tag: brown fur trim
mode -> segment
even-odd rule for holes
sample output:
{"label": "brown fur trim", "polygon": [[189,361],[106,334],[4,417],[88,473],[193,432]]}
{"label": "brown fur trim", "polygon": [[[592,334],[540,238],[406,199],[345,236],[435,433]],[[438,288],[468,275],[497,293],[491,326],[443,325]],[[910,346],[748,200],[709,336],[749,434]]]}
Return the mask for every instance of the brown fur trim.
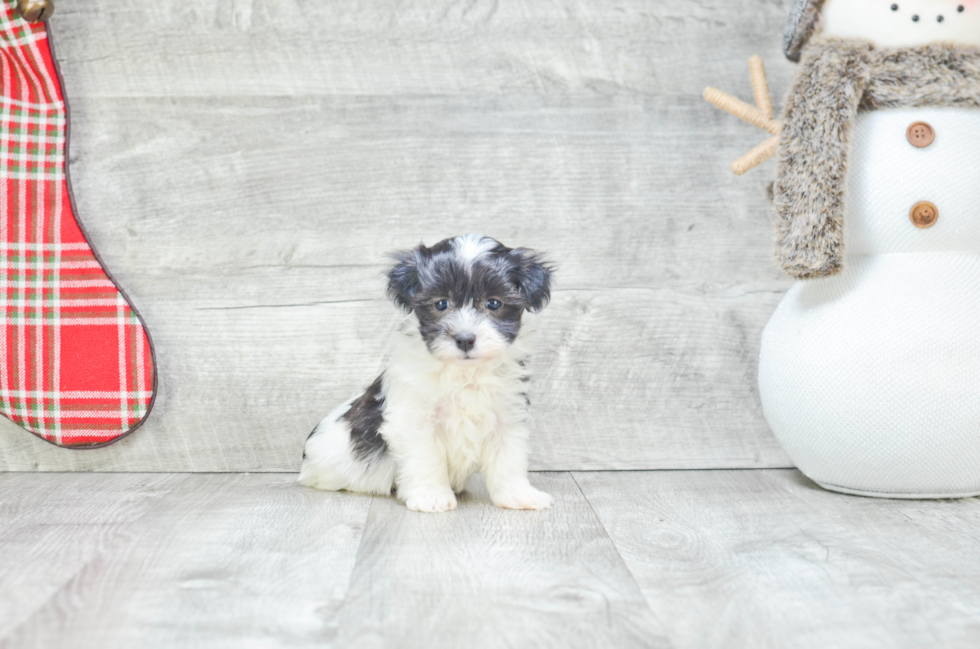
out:
{"label": "brown fur trim", "polygon": [[960,46],[949,44],[933,44],[917,48],[880,50],[875,55],[874,69],[860,106],[860,110],[906,107],[937,106],[980,108],[980,48]]}
{"label": "brown fur trim", "polygon": [[804,51],[803,62],[785,103],[776,180],[773,187],[773,200],[778,216],[776,230],[776,260],[786,273],[801,280],[838,274],[843,267],[845,198],[851,132],[858,111],[882,108],[925,106],[961,106],[980,107],[980,48],[942,45],[900,49],[876,49],[870,42],[851,39],[816,38]]}
{"label": "brown fur trim", "polygon": [[783,44],[784,52],[788,59],[794,62],[799,62],[801,55],[801,51],[813,35],[818,32],[821,16],[821,10],[826,0],[796,0],[784,33]]}
{"label": "brown fur trim", "polygon": [[791,276],[802,279],[832,275],[841,270],[844,250],[844,197],[851,128],[870,75],[871,43],[835,42],[811,44],[785,103],[776,180],[773,191],[777,213],[776,256],[778,264]]}

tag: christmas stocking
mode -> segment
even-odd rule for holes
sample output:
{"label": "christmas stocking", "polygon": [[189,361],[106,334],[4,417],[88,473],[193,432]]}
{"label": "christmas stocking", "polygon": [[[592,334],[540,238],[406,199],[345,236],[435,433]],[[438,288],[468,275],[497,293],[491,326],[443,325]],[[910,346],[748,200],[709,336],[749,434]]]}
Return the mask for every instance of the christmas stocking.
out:
{"label": "christmas stocking", "polygon": [[155,392],[153,350],[140,317],[102,265],[77,222],[68,176],[68,112],[45,24],[28,22],[21,14],[34,20],[51,5],[43,0],[22,0],[19,12],[16,0],[0,0],[0,245],[0,276],[4,322],[0,334],[0,413],[32,433],[52,443],[67,447],[93,447],[113,442],[138,427],[149,414]]}

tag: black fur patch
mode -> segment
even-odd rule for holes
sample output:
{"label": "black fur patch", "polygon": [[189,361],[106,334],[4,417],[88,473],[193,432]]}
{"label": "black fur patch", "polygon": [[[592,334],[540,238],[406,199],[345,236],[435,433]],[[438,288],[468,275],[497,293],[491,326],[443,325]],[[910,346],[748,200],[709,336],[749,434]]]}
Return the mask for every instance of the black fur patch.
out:
{"label": "black fur patch", "polygon": [[533,313],[538,313],[550,302],[550,290],[553,267],[545,261],[538,252],[525,248],[511,250],[509,256],[513,262],[509,272],[511,280],[516,284],[525,300],[525,308]]}
{"label": "black fur patch", "polygon": [[383,413],[385,400],[381,393],[383,374],[375,380],[365,393],[353,402],[350,408],[343,416],[350,426],[351,447],[356,457],[361,460],[366,460],[384,457],[388,451],[386,443],[380,434],[379,430],[384,420]]}
{"label": "black fur patch", "polygon": [[[398,306],[406,311],[410,312],[413,308],[415,297],[421,285],[419,274],[420,256],[417,249],[392,254],[392,258],[396,261],[395,265],[388,270],[387,275],[388,279],[387,292],[389,298]],[[419,247],[424,250],[424,245]]]}

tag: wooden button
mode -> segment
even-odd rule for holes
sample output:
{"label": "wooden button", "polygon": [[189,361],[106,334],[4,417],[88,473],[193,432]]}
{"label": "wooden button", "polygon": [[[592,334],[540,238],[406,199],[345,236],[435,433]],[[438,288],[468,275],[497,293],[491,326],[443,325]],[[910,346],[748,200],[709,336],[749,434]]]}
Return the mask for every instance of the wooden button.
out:
{"label": "wooden button", "polygon": [[54,8],[54,0],[18,0],[17,7],[17,11],[23,19],[31,23],[35,23],[41,21],[45,21],[53,14]]}
{"label": "wooden button", "polygon": [[914,205],[910,213],[910,218],[913,224],[919,228],[924,229],[932,227],[938,219],[939,212],[935,205],[930,202],[924,201]]}
{"label": "wooden button", "polygon": [[908,141],[914,146],[918,148],[924,148],[929,146],[935,141],[935,131],[928,123],[922,122],[916,122],[908,127],[907,134]]}

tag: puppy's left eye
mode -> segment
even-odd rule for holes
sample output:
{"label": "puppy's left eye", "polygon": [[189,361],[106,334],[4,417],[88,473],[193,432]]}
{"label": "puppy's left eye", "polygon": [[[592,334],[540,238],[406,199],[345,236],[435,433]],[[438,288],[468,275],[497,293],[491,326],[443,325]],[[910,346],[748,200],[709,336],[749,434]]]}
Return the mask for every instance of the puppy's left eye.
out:
{"label": "puppy's left eye", "polygon": [[449,300],[440,300],[435,303],[435,308],[439,311],[444,311],[448,309],[449,305]]}
{"label": "puppy's left eye", "polygon": [[502,302],[496,299],[492,299],[487,301],[486,305],[489,310],[494,311],[499,310],[502,306]]}

